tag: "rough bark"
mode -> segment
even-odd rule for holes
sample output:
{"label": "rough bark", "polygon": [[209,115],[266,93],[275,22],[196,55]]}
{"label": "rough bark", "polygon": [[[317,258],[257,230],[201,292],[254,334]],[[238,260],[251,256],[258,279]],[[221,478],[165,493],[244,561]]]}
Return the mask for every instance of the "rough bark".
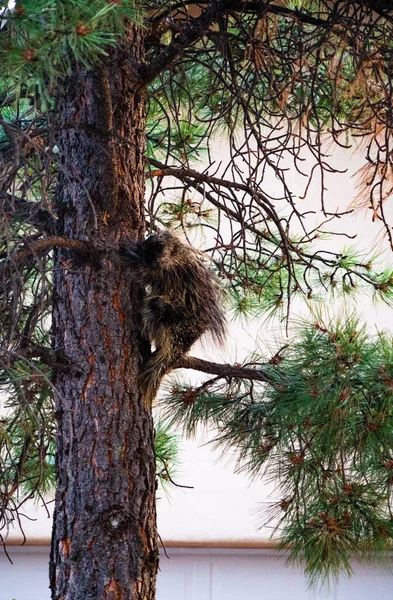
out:
{"label": "rough bark", "polygon": [[[57,464],[57,484],[50,570],[52,598],[58,600],[121,600],[152,599],[155,595],[155,579],[158,563],[156,537],[155,502],[155,471],[152,418],[143,403],[138,385],[143,349],[139,335],[138,309],[142,292],[116,256],[120,241],[139,238],[143,235],[144,176],[143,167],[144,145],[144,96],[135,92],[136,63],[143,59],[141,32],[131,25],[127,38],[98,69],[88,74],[80,64],[66,83],[62,103],[62,122],[64,126],[59,143],[62,160],[58,199],[58,235],[88,242],[92,251],[86,256],[66,248],[58,248],[55,253],[53,330],[54,348],[65,360],[65,367],[54,372],[58,429]],[[129,144],[120,144],[116,135],[128,140]]]}

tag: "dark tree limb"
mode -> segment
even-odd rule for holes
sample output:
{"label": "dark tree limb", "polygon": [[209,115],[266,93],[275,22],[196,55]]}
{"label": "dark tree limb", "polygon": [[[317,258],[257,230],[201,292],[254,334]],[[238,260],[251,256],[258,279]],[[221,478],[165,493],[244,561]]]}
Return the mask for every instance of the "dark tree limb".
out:
{"label": "dark tree limb", "polygon": [[[201,15],[194,19],[184,26],[182,30],[172,43],[167,46],[156,55],[148,65],[141,65],[139,68],[139,87],[145,87],[148,85],[163,71],[168,68],[183,51],[187,49],[204,36],[212,24],[216,22],[221,15],[226,13],[231,7],[233,3],[232,0],[222,0],[218,2],[211,2],[208,8],[202,11]],[[264,3],[260,3],[262,8]]]}
{"label": "dark tree limb", "polygon": [[[280,15],[295,19],[300,22],[317,26],[324,27],[330,26],[329,20],[316,17],[297,9],[293,9],[275,4],[271,4],[267,1],[259,0],[247,2],[239,0],[232,0],[230,10],[233,12],[240,12],[244,14],[259,14],[263,11]],[[195,0],[187,2],[181,2],[171,5],[171,9],[167,9],[149,20],[153,23],[157,22],[178,10],[184,9],[185,6],[195,6]],[[198,2],[198,7],[210,5],[210,0],[203,2]]]}
{"label": "dark tree limb", "polygon": [[11,263],[20,262],[33,255],[39,254],[55,247],[67,248],[85,254],[89,253],[91,247],[85,242],[78,240],[57,236],[49,236],[51,237],[42,238],[27,245],[11,254],[0,268],[0,271]]}
{"label": "dark tree limb", "polygon": [[273,383],[274,380],[269,372],[262,366],[257,369],[250,368],[227,364],[215,363],[194,357],[190,356],[185,356],[176,363],[175,368],[184,368],[191,369],[210,374],[217,375],[223,378],[240,378],[269,383]]}
{"label": "dark tree limb", "polygon": [[51,368],[59,368],[64,367],[67,362],[65,356],[60,352],[47,347],[35,345],[36,344],[29,344],[25,346],[20,346],[14,350],[10,351],[6,350],[0,352],[0,366],[10,366],[13,362],[21,360],[23,361],[33,359],[38,359]]}
{"label": "dark tree limb", "polygon": [[266,195],[260,192],[248,184],[228,180],[202,173],[189,168],[179,167],[173,167],[167,166],[156,159],[150,158],[149,163],[161,170],[160,176],[172,176],[181,179],[190,178],[197,182],[210,184],[237,191],[242,191],[259,200],[261,207],[277,226],[281,234],[283,239],[288,238],[282,228],[280,220],[271,202]]}

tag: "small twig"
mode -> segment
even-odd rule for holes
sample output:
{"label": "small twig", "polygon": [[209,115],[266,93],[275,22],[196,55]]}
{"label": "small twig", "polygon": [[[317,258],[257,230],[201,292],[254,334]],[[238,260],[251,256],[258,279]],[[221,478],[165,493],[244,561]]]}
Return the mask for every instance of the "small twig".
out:
{"label": "small twig", "polygon": [[157,532],[157,535],[164,551],[166,558],[170,559],[170,558],[166,550],[166,548],[162,539],[161,535]]}
{"label": "small twig", "polygon": [[194,489],[194,486],[190,486],[176,483],[170,475],[169,471],[166,465],[164,465],[163,468],[163,472],[165,473],[165,477],[170,481],[170,483],[176,487],[181,488],[190,489]]}
{"label": "small twig", "polygon": [[7,550],[5,538],[0,534],[0,542],[3,547],[3,550],[9,562],[13,565],[13,562]]}

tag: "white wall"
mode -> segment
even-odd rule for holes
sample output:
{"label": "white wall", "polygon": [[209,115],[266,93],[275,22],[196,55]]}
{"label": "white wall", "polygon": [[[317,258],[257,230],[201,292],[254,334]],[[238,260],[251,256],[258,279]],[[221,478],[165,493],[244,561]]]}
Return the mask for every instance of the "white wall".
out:
{"label": "white wall", "polygon": [[392,592],[393,576],[386,571],[366,564],[353,563],[357,573],[351,579],[343,578],[338,585],[329,590],[313,590],[308,588],[302,572],[299,568],[285,565],[285,557],[268,550],[234,551],[236,550],[197,551],[168,549],[170,560],[161,557],[161,572],[159,578],[157,600],[315,600],[324,599],[335,600],[391,600]]}
{"label": "white wall", "polygon": [[[331,600],[392,600],[393,576],[382,569],[366,564],[353,563],[357,573],[350,579],[343,578],[337,587],[329,592],[325,590],[320,591],[308,590],[301,569],[285,566],[285,558],[270,551],[200,550],[167,548],[168,558],[161,554],[160,568],[157,587],[157,600],[317,600],[325,598]],[[26,548],[9,547],[14,564],[10,565],[4,555],[0,553],[0,600],[49,600],[50,596],[48,585],[48,561],[49,551],[48,547]]]}

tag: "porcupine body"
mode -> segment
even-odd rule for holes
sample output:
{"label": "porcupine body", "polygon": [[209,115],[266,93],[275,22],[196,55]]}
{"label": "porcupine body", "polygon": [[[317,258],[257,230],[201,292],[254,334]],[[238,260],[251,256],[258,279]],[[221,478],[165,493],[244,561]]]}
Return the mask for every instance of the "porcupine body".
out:
{"label": "porcupine body", "polygon": [[135,279],[147,288],[147,293],[142,310],[142,333],[150,343],[155,345],[155,350],[147,361],[142,374],[142,387],[147,405],[151,406],[162,378],[205,332],[209,332],[216,341],[223,343],[225,335],[225,319],[221,303],[221,291],[217,276],[205,266],[199,252],[184,243],[168,231],[160,231],[131,247],[121,249],[123,257],[132,268]]}

